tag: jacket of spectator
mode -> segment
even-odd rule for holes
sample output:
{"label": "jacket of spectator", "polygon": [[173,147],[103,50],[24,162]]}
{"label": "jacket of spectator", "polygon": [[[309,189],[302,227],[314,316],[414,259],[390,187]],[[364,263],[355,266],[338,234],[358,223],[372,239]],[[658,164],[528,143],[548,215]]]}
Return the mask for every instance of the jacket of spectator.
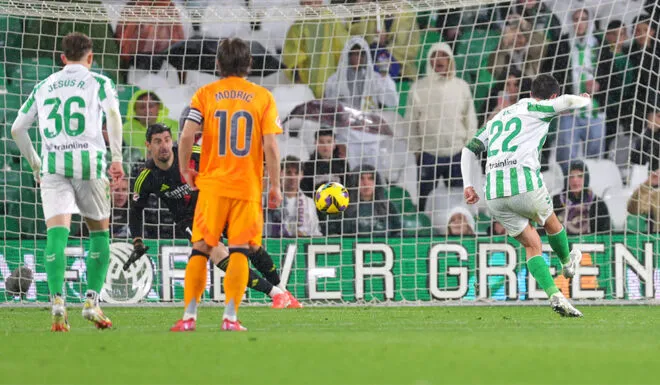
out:
{"label": "jacket of spectator", "polygon": [[[447,43],[436,43],[431,48],[426,60],[427,76],[416,81],[411,87],[408,98],[407,120],[410,124],[409,145],[409,151],[416,153],[425,152],[438,157],[447,157],[458,153],[477,130],[477,118],[468,83],[456,76],[455,63],[452,51]],[[441,51],[447,54],[450,59],[449,72],[447,76],[437,74],[430,63],[435,51]]]}
{"label": "jacket of spectator", "polygon": [[[147,23],[121,22],[117,26],[115,35],[119,41],[122,61],[128,63],[137,55],[143,55],[148,56],[165,52],[173,44],[180,41],[185,40],[185,34],[182,22],[164,23]],[[132,0],[125,5],[128,7],[132,6],[143,7],[153,7],[160,10],[166,9],[170,12],[178,12],[173,1],[167,0]]]}
{"label": "jacket of spectator", "polygon": [[322,98],[324,94],[324,88],[327,80],[336,70],[337,65],[346,41],[349,35],[343,23],[335,19],[326,19],[322,20],[298,20],[288,30],[282,53],[282,61],[286,67],[285,73],[289,79],[295,82],[309,85],[314,94],[318,98]]}
{"label": "jacket of spectator", "polygon": [[413,12],[403,12],[395,14],[395,16],[383,15],[379,18],[375,16],[354,20],[350,27],[350,34],[353,36],[362,36],[366,39],[368,43],[380,49],[386,48],[402,66],[402,77],[412,79],[417,78],[418,71],[418,67],[416,62],[420,47],[420,31],[416,19],[416,14]]}
{"label": "jacket of spectator", "polygon": [[574,161],[570,163],[567,184],[564,190],[553,197],[553,206],[559,219],[564,225],[568,234],[587,234],[607,232],[611,231],[611,226],[609,212],[605,203],[597,196],[593,192],[589,187],[589,173],[585,164],[581,161]]}
{"label": "jacket of spectator", "polygon": [[[385,107],[397,107],[399,103],[399,98],[394,80],[386,73],[376,73],[367,42],[363,38],[354,36],[349,39],[343,49],[336,71],[327,81],[325,89],[325,99],[335,99],[355,109],[364,111],[375,110]],[[360,61],[356,64],[350,61]]]}
{"label": "jacket of spectator", "polygon": [[633,151],[631,155],[631,161],[638,164],[649,164],[654,170],[660,159],[660,106],[648,113],[646,119],[646,127],[638,143],[636,143],[636,151]]}
{"label": "jacket of spectator", "polygon": [[532,78],[539,74],[546,47],[544,36],[542,32],[532,30],[531,24],[525,20],[520,18],[515,18],[508,21],[502,33],[502,36],[497,50],[492,53],[489,57],[488,65],[492,69],[492,73],[495,78],[501,78],[506,76],[509,68],[515,68],[521,72],[524,76]]}
{"label": "jacket of spectator", "polygon": [[364,165],[354,169],[348,178],[347,185],[351,199],[351,203],[344,214],[343,229],[343,235],[352,235],[376,237],[400,237],[401,225],[401,218],[395,206],[386,199],[385,186],[383,180],[372,166]]}
{"label": "jacket of spectator", "polygon": [[629,214],[644,216],[649,218],[650,226],[649,230],[657,233],[660,229],[660,192],[658,170],[652,172],[648,180],[639,186],[634,192],[627,204],[627,210]]}
{"label": "jacket of spectator", "polygon": [[517,4],[512,7],[509,14],[514,13],[520,15],[532,25],[533,30],[545,32],[545,38],[550,41],[556,41],[560,38],[562,26],[558,17],[552,13],[551,9],[547,5],[542,3],[541,0],[517,0]]}
{"label": "jacket of spectator", "polygon": [[[148,125],[156,123],[161,123],[172,129],[173,139],[176,139],[176,133],[178,129],[178,121],[168,118],[169,110],[152,91],[141,90],[134,93],[129,103],[123,126],[123,139],[126,145],[130,148],[132,147],[139,148],[145,153],[144,146],[146,139],[146,132]],[[150,109],[148,105],[154,103],[160,104],[154,116],[145,117],[137,110],[143,108]],[[148,106],[138,106],[138,103],[144,103]],[[149,98],[144,97],[149,94]]]}
{"label": "jacket of spectator", "polygon": [[660,43],[657,42],[658,37],[657,24],[650,19],[640,18],[634,27],[634,40],[632,44],[630,60],[634,67],[637,68],[638,74],[635,79],[637,86],[635,92],[636,98],[635,107],[634,130],[639,133],[643,130],[648,112],[660,103],[660,62]]}
{"label": "jacket of spectator", "polygon": [[336,182],[344,184],[346,175],[348,170],[345,159],[339,158],[336,148],[333,153],[333,158],[328,160],[319,157],[317,152],[313,153],[308,161],[303,165],[303,172],[304,176],[301,182],[301,189],[305,195],[312,197],[317,188],[322,184],[329,182]]}

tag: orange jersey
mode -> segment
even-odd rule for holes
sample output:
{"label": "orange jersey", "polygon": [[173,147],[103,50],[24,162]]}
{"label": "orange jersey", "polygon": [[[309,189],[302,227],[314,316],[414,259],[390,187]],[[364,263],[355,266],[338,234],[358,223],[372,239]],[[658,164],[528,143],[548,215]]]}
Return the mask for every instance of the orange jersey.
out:
{"label": "orange jersey", "polygon": [[202,190],[213,191],[215,195],[237,199],[261,202],[264,157],[263,148],[263,135],[282,133],[275,101],[272,95],[267,89],[239,77],[228,77],[209,84],[199,89],[192,98],[191,111],[188,118],[203,124],[201,153],[199,171],[195,184]]}

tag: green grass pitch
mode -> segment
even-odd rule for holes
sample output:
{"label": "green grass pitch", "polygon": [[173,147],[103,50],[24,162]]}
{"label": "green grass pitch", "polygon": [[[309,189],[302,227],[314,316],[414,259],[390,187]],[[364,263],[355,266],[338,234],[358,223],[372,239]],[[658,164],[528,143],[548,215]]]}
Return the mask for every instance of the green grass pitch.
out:
{"label": "green grass pitch", "polygon": [[583,307],[584,319],[561,319],[547,307],[382,307],[315,308],[279,311],[266,308],[241,308],[242,322],[251,330],[246,333],[227,333],[219,331],[219,319],[222,309],[217,307],[202,307],[196,333],[171,333],[167,330],[180,316],[180,308],[106,308],[115,325],[114,330],[98,331],[81,318],[79,308],[71,308],[69,316],[72,327],[71,333],[50,333],[49,308],[0,308],[0,383],[99,384],[420,384],[635,384],[660,383],[660,307],[633,306]]}

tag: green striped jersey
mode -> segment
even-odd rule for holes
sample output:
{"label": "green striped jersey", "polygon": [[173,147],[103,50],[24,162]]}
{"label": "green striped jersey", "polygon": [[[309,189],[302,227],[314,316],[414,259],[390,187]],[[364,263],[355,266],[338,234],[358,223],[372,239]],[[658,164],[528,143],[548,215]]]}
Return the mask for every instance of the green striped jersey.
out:
{"label": "green striped jersey", "polygon": [[106,147],[102,132],[102,114],[119,107],[113,82],[105,76],[91,72],[81,64],[66,65],[63,69],[37,84],[19,112],[33,118],[37,115],[41,141],[42,174],[56,174],[75,179],[95,179],[106,178]]}
{"label": "green striped jersey", "polygon": [[550,122],[558,113],[555,107],[555,99],[538,101],[534,99],[527,98],[520,100],[515,104],[502,110],[482,128],[475,135],[475,139],[481,143],[487,151],[485,194],[487,200],[517,195],[523,193],[533,191],[543,186],[543,179],[540,172],[540,152],[545,142]]}

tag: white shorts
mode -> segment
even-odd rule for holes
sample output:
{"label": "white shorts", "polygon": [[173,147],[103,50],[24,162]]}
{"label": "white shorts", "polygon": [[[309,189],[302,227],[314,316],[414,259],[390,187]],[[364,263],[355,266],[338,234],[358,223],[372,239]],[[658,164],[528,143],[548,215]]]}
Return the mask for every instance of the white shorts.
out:
{"label": "white shorts", "polygon": [[41,195],[45,221],[55,216],[65,214],[79,214],[85,218],[99,221],[110,217],[110,189],[109,182],[106,178],[100,179],[85,180],[77,179],[70,179],[60,175],[53,174],[41,175]]}
{"label": "white shorts", "polygon": [[544,225],[546,220],[552,215],[553,211],[552,201],[545,186],[536,190],[520,194],[515,196],[499,198],[485,201],[493,218],[502,224],[510,236],[515,237],[521,234],[528,224],[530,220],[534,221],[540,225]]}

